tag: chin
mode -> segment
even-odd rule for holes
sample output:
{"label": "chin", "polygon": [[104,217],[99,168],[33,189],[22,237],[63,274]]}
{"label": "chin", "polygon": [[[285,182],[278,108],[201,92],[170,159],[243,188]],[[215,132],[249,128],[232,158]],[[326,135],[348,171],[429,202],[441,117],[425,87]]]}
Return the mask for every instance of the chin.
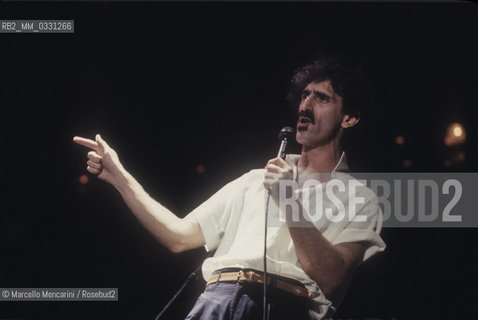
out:
{"label": "chin", "polygon": [[297,143],[302,145],[306,139],[305,140],[304,133],[306,132],[301,132],[297,130],[296,133],[296,141]]}
{"label": "chin", "polygon": [[313,149],[314,148],[324,144],[324,140],[318,137],[312,133],[307,131],[303,131],[301,132],[297,131],[296,136],[296,140],[298,144],[302,145],[303,148]]}
{"label": "chin", "polygon": [[309,136],[310,134],[306,131],[301,131],[303,132],[297,131],[296,135],[296,139],[297,143],[303,146],[305,146],[309,145],[311,141]]}

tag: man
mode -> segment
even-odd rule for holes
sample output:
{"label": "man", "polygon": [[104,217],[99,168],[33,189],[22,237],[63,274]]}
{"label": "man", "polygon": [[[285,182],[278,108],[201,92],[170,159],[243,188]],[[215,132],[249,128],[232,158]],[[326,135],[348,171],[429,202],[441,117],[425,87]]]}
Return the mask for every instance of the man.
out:
{"label": "man", "polygon": [[[304,205],[310,202],[305,192],[311,181],[317,182],[311,189],[329,185],[336,172],[347,169],[345,155],[341,150],[341,142],[345,131],[357,124],[361,118],[359,108],[363,105],[362,73],[331,57],[324,57],[298,71],[292,80],[293,86],[290,97],[299,101],[296,141],[303,146],[301,155],[289,155],[286,159],[276,158],[269,161],[264,169],[253,170],[226,185],[209,199],[184,218],[180,218],[149,196],[140,185],[122,166],[115,151],[97,134],[95,141],[75,136],[74,141],[93,150],[88,153],[87,170],[115,187],[138,219],[161,243],[175,253],[203,246],[209,251],[216,249],[215,255],[203,263],[203,275],[208,284],[187,319],[256,319],[262,316],[261,272],[263,268],[264,214],[267,208],[272,220],[277,222],[279,214],[286,214],[286,224],[269,225],[267,231],[267,258],[269,315],[270,319],[325,319],[331,316],[340,302],[355,267],[376,252],[384,250],[385,245],[379,235],[381,227],[381,215],[372,192],[364,186],[342,198],[343,208],[354,207],[348,220],[321,219],[317,220],[304,219],[305,213],[312,214],[319,209]],[[283,182],[296,182],[295,192],[301,195],[294,210],[300,212],[300,223],[296,223],[291,207],[284,207],[284,195],[280,189]],[[342,206],[334,206],[327,199],[322,203],[330,213],[337,213]],[[366,220],[359,228],[353,224],[361,217]],[[273,201],[266,205],[268,190]]]}

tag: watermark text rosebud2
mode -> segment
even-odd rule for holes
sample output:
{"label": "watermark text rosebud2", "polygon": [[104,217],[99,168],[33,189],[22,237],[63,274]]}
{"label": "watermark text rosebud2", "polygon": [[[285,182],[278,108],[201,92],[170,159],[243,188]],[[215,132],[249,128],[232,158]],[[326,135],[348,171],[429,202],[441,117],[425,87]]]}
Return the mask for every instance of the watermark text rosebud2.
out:
{"label": "watermark text rosebud2", "polygon": [[383,222],[383,227],[478,227],[478,216],[474,214],[474,201],[478,187],[478,173],[358,173],[350,174],[336,173],[326,181],[311,179],[304,181],[301,186],[294,180],[279,180],[278,190],[270,209],[271,213],[270,226],[278,226],[286,223],[293,223],[297,226],[311,227],[311,223],[317,227],[338,223],[353,223],[357,226],[367,228],[371,223],[378,219]]}

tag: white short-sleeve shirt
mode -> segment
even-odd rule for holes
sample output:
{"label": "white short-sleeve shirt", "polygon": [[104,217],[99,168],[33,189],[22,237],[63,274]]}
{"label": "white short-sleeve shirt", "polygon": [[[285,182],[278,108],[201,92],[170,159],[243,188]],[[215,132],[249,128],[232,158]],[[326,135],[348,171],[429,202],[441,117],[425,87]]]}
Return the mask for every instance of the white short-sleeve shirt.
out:
{"label": "white short-sleeve shirt", "polygon": [[[202,267],[203,278],[207,280],[215,270],[228,267],[251,268],[263,271],[264,216],[266,208],[266,190],[263,185],[265,170],[261,169],[252,170],[226,185],[192,212],[197,218],[206,242],[205,246],[208,251],[216,249],[214,256],[205,260]],[[279,226],[268,227],[267,236],[267,264],[268,272],[298,280],[305,284],[313,293],[310,310],[311,319],[324,319],[329,317],[335,310],[345,292],[340,293],[334,303],[328,300],[314,281],[303,270],[295,250],[294,245],[286,224]],[[377,204],[375,194],[368,188],[364,186],[357,191],[364,200],[355,205],[356,214],[367,218],[367,225],[357,228],[353,227],[353,221],[333,222],[327,219],[318,220],[314,225],[324,237],[334,245],[341,243],[362,241],[368,245],[364,257],[364,261],[374,254],[385,249],[385,244],[379,235],[381,228],[382,214]],[[287,160],[294,170],[294,177],[297,177],[297,167],[298,155],[288,155]],[[333,172],[339,172],[348,168],[344,153]],[[348,198],[341,199],[347,206]]]}

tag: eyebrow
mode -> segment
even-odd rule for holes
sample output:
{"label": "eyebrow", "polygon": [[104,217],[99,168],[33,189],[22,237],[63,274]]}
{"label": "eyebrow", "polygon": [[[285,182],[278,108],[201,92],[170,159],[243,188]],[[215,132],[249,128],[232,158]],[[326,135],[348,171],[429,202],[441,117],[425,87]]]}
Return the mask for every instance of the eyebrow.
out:
{"label": "eyebrow", "polygon": [[323,98],[330,100],[332,100],[332,97],[329,95],[321,91],[315,90],[304,89],[303,91],[302,89],[302,94],[310,94],[312,92],[316,97]]}
{"label": "eyebrow", "polygon": [[325,93],[321,91],[315,90],[313,92],[315,96],[316,96],[320,98],[325,98],[329,100],[333,99],[332,98],[332,97]]}

